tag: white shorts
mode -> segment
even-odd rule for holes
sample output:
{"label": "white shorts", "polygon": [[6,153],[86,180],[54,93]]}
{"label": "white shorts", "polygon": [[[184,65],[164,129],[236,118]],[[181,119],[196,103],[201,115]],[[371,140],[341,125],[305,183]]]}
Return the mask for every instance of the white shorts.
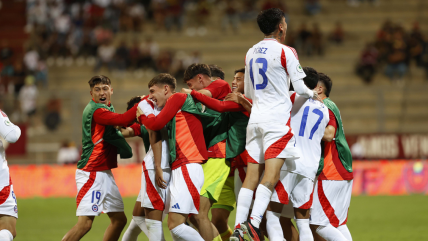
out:
{"label": "white shorts", "polygon": [[259,164],[263,164],[267,160],[272,158],[295,159],[300,157],[299,151],[295,146],[296,141],[292,129],[288,126],[284,124],[272,123],[259,123],[257,124],[249,124],[247,128],[246,146],[249,156],[248,162]]}
{"label": "white shorts", "polygon": [[104,171],[88,172],[78,169],[76,172],[76,182],[78,193],[76,199],[77,207],[76,216],[99,216],[102,212],[106,213],[113,212],[124,212],[124,204],[118,188],[116,184],[111,170]]}
{"label": "white shorts", "polygon": [[167,188],[163,189],[158,186],[155,181],[155,170],[151,169],[146,171],[143,165],[143,171],[141,181],[141,188],[139,196],[142,207],[152,209],[164,211],[166,206],[169,206],[169,185],[171,174],[171,169],[163,169],[163,178],[166,182]]}
{"label": "white shorts", "polygon": [[[244,167],[240,166],[242,167],[236,167],[234,175],[234,183],[235,197],[237,201],[240,190],[241,189],[246,176],[247,168],[248,167]],[[251,210],[253,207],[255,196],[254,194],[253,196],[253,198],[252,203],[250,207]],[[264,172],[260,178],[260,182],[262,179],[264,174]],[[256,192],[257,188],[254,191],[254,193]]]}
{"label": "white shorts", "polygon": [[351,199],[352,189],[353,180],[336,181],[330,180],[318,180],[315,187],[313,204],[311,212],[310,220],[310,224],[316,225],[320,225],[325,226],[329,224],[337,228],[339,226],[346,224],[347,220],[348,211],[350,204]]}
{"label": "white shorts", "polygon": [[202,187],[204,183],[204,175],[203,170],[201,164],[195,163],[191,163],[182,166],[176,169],[172,170],[170,185],[170,197],[169,212],[187,214],[198,214],[199,210],[200,200],[200,192]]}
{"label": "white shorts", "polygon": [[6,215],[18,218],[18,211],[16,197],[14,193],[13,186],[11,183],[9,186],[6,186],[1,189],[0,194],[0,214],[2,215]]}
{"label": "white shorts", "polygon": [[272,196],[271,201],[284,204],[288,204],[290,200],[295,208],[306,209],[310,209],[312,205],[313,198],[314,182],[310,179],[301,175],[282,170],[280,175],[280,179],[276,186]]}

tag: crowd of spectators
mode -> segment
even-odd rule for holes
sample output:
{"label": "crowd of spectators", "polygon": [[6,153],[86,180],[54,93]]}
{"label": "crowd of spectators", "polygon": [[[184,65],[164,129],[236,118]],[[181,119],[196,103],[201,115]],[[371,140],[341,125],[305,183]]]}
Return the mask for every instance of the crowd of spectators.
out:
{"label": "crowd of spectators", "polygon": [[407,32],[400,24],[394,23],[388,20],[383,24],[381,28],[377,33],[375,41],[368,43],[361,53],[359,62],[357,68],[357,73],[365,82],[370,83],[373,79],[374,74],[380,69],[384,67],[384,73],[391,81],[400,85],[403,84],[403,77],[408,73],[410,65],[414,62],[416,67],[425,69],[426,77],[428,80],[428,38],[421,32],[419,23],[415,22],[411,30]]}

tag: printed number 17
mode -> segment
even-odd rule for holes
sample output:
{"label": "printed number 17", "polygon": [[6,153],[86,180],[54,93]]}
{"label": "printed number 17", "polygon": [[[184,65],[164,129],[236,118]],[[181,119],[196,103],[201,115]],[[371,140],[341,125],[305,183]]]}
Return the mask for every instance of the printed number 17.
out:
{"label": "printed number 17", "polygon": [[[320,124],[323,117],[323,112],[318,109],[314,109],[312,112],[318,115],[319,117],[317,121],[311,130],[310,134],[309,139],[312,140],[314,134],[318,128]],[[299,132],[299,136],[304,136],[305,128],[306,128],[306,124],[309,113],[309,106],[306,106],[304,110],[304,112],[302,118]]]}

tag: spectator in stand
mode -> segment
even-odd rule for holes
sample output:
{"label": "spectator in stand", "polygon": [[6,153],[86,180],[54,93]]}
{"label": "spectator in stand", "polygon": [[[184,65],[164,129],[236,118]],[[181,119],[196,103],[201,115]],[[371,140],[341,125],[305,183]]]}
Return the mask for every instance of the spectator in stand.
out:
{"label": "spectator in stand", "polygon": [[177,31],[181,32],[183,24],[184,18],[183,14],[184,4],[184,0],[171,0],[173,1],[168,1],[168,6],[166,10],[165,24],[167,31],[171,31],[173,25],[176,25]]}
{"label": "spectator in stand", "polygon": [[344,30],[343,30],[341,22],[337,21],[336,24],[335,28],[331,33],[329,37],[329,40],[334,43],[338,44],[342,44],[344,37]]}
{"label": "spectator in stand", "polygon": [[312,49],[311,54],[313,53],[318,55],[320,56],[324,54],[323,37],[323,36],[320,29],[318,24],[314,22],[313,26],[313,30],[311,34],[311,43]]}
{"label": "spectator in stand", "polygon": [[0,62],[6,63],[7,64],[9,60],[10,62],[12,55],[13,57],[13,50],[10,48],[9,43],[7,40],[2,40],[2,43],[0,51]]}
{"label": "spectator in stand", "polygon": [[424,58],[423,60],[424,54],[423,56],[424,51],[425,43],[424,37],[420,29],[419,24],[420,23],[416,22],[414,24],[408,40],[409,48],[410,58],[415,60],[417,65],[417,66],[421,67],[423,66]]}
{"label": "spectator in stand", "polygon": [[12,83],[12,79],[14,74],[14,67],[13,67],[11,59],[12,59],[13,52],[10,47],[9,49],[8,41],[4,40],[2,42],[2,47],[0,51],[0,61],[3,65],[3,67],[0,66],[0,93],[9,93],[9,89],[8,88],[11,83]]}
{"label": "spectator in stand", "polygon": [[24,62],[27,69],[33,73],[34,72],[37,70],[39,59],[39,54],[34,47],[30,47],[29,49],[24,56]]}
{"label": "spectator in stand", "polygon": [[385,74],[389,77],[391,81],[397,82],[397,84],[402,85],[403,83],[403,77],[407,72],[408,67],[407,64],[408,57],[406,51],[407,46],[406,45],[403,35],[400,30],[396,30],[393,36],[390,49],[386,59],[387,65],[385,70]]}
{"label": "spectator in stand", "polygon": [[365,48],[362,52],[360,58],[357,68],[357,75],[359,75],[367,84],[372,82],[373,78],[373,77],[376,72],[378,61],[378,52],[373,43],[367,43]]}
{"label": "spectator in stand", "polygon": [[80,158],[80,154],[74,143],[69,141],[64,141],[61,147],[58,151],[58,153],[57,160],[58,164],[67,165],[75,165],[78,161]]}
{"label": "spectator in stand", "polygon": [[13,79],[14,87],[15,97],[18,97],[21,89],[24,85],[25,82],[26,72],[24,68],[23,63],[20,61],[16,61],[14,65],[14,72]]}
{"label": "spectator in stand", "polygon": [[159,0],[154,0],[152,1],[151,2],[151,6],[153,14],[153,18],[155,22],[156,26],[156,29],[163,29],[165,25],[165,20],[167,11],[166,2],[167,1]]}
{"label": "spectator in stand", "polygon": [[48,71],[46,62],[44,60],[40,60],[38,63],[38,65],[37,69],[35,73],[35,77],[36,85],[40,82],[44,88],[47,88],[48,84]]}
{"label": "spectator in stand", "polygon": [[103,66],[107,66],[108,70],[111,71],[114,67],[114,57],[116,50],[116,49],[111,43],[111,41],[106,41],[98,48],[97,52],[97,56],[98,58],[97,63],[94,68],[94,72],[98,72],[101,67]]}
{"label": "spectator in stand", "polygon": [[143,5],[137,2],[134,2],[129,6],[128,10],[128,14],[130,18],[132,23],[132,27],[133,31],[138,32],[140,32],[143,26],[143,22],[145,14],[145,10]]}
{"label": "spectator in stand", "polygon": [[298,29],[296,45],[298,49],[298,52],[303,54],[304,55],[310,55],[311,51],[311,38],[312,34],[307,28],[307,27],[306,23],[302,23],[299,30]]}
{"label": "spectator in stand", "polygon": [[129,65],[134,69],[138,68],[139,66],[139,62],[141,57],[140,53],[139,44],[140,43],[136,40],[135,39],[130,49],[129,50]]}
{"label": "spectator in stand", "polygon": [[305,8],[307,13],[310,15],[314,15],[318,14],[321,10],[321,3],[320,5],[319,0],[306,0]]}
{"label": "spectator in stand", "polygon": [[129,64],[129,52],[127,47],[125,41],[121,41],[120,44],[116,50],[115,57],[116,66],[119,70],[124,71],[126,70]]}
{"label": "spectator in stand", "polygon": [[190,66],[190,65],[195,63],[198,64],[196,63],[201,63],[201,55],[199,51],[194,51],[191,56],[190,56],[186,59],[185,64],[186,66]]}
{"label": "spectator in stand", "polygon": [[222,21],[222,31],[226,31],[229,25],[231,25],[233,29],[234,32],[238,32],[239,30],[240,21],[239,16],[238,10],[237,1],[230,0],[226,0],[222,2],[224,5],[224,15]]}
{"label": "spectator in stand", "polygon": [[147,37],[145,42],[140,45],[140,51],[141,57],[140,62],[140,66],[144,68],[149,68],[156,69],[155,59],[158,57],[159,52],[159,48],[157,44],[158,43],[155,43],[151,37]]}
{"label": "spectator in stand", "polygon": [[52,96],[48,101],[46,107],[47,113],[46,111],[45,120],[45,124],[48,130],[52,131],[56,130],[61,120],[60,116],[61,106],[61,100],[55,96]]}
{"label": "spectator in stand", "polygon": [[21,109],[25,115],[29,117],[33,116],[36,112],[36,103],[38,92],[37,88],[34,84],[35,80],[34,76],[30,75],[28,75],[25,79],[25,84],[20,90],[19,94],[19,98],[21,105]]}
{"label": "spectator in stand", "polygon": [[184,61],[183,59],[180,59],[176,61],[176,65],[174,67],[172,72],[178,83],[179,83],[180,80],[183,80],[184,75],[185,71],[187,68],[187,66],[185,66]]}
{"label": "spectator in stand", "polygon": [[158,72],[163,73],[167,73],[170,71],[173,59],[172,57],[172,53],[169,51],[162,51],[157,59],[156,68]]}
{"label": "spectator in stand", "polygon": [[284,13],[284,16],[287,23],[289,22],[288,11],[288,10],[284,2],[280,0],[265,0],[262,4],[261,10],[266,10],[272,8],[277,8],[281,9]]}

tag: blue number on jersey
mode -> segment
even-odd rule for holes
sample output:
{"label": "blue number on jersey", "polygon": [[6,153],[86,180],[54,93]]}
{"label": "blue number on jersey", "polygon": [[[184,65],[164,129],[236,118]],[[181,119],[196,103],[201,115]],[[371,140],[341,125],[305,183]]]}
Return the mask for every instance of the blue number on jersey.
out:
{"label": "blue number on jersey", "polygon": [[101,192],[99,191],[93,191],[92,194],[92,198],[91,202],[94,203],[95,200],[93,199],[97,199],[98,200],[97,203],[98,205],[101,197]]}
{"label": "blue number on jersey", "polygon": [[[314,109],[312,112],[319,116],[318,120],[317,121],[311,130],[310,134],[309,139],[312,140],[314,134],[319,127],[320,124],[323,117],[323,112],[318,109]],[[309,113],[309,106],[306,106],[304,110],[304,112],[302,118],[299,132],[299,136],[304,136],[304,132],[306,127],[306,124]]]}
{"label": "blue number on jersey", "polygon": [[[255,62],[256,63],[260,63],[262,64],[262,68],[259,68],[259,73],[263,78],[263,83],[261,84],[256,84],[255,89],[257,90],[266,88],[266,87],[268,83],[268,79],[266,75],[268,64],[267,60],[264,58],[257,58]],[[251,59],[250,62],[250,78],[253,84],[253,88],[254,86],[254,79],[252,67],[253,63],[253,59]]]}

